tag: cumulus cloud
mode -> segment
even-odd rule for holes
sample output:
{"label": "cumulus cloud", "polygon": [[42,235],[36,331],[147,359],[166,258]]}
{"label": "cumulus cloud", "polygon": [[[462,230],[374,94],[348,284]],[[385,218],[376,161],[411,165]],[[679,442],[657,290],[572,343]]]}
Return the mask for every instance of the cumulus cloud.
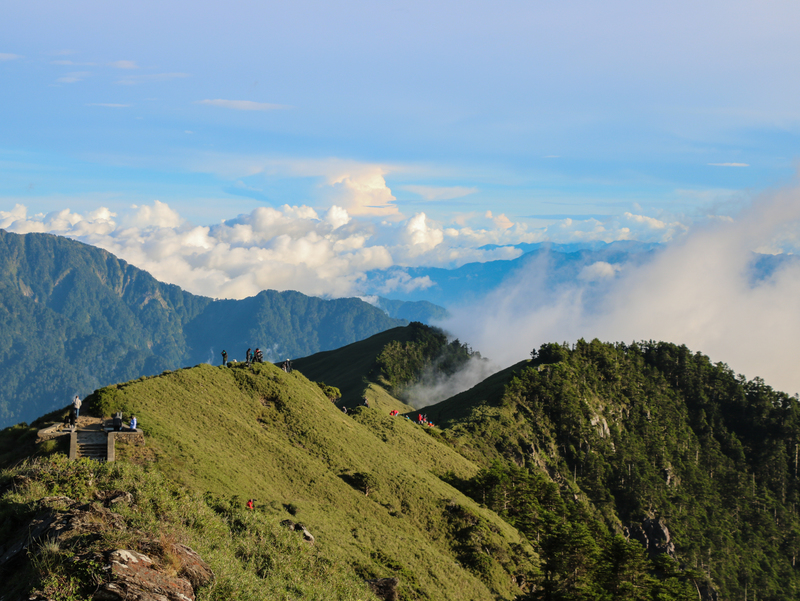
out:
{"label": "cumulus cloud", "polygon": [[410,254],[419,254],[431,250],[444,241],[444,234],[441,228],[429,223],[425,213],[419,213],[409,220],[406,224],[404,233],[409,247]]}
{"label": "cumulus cloud", "polygon": [[361,166],[329,178],[329,183],[333,189],[333,200],[347,210],[349,214],[357,216],[362,215],[370,215],[388,217],[401,217],[399,210],[394,203],[396,199],[387,185],[384,178],[385,172],[380,166]]}
{"label": "cumulus cloud", "polygon": [[800,376],[796,369],[796,347],[800,334],[800,318],[796,299],[800,297],[800,263],[788,262],[769,277],[753,283],[751,276],[752,251],[765,243],[791,239],[795,244],[800,230],[800,190],[794,189],[761,198],[732,222],[718,221],[697,229],[666,248],[645,265],[628,266],[613,277],[610,269],[601,264],[592,265],[581,280],[549,289],[544,284],[547,263],[529,265],[519,278],[489,295],[479,305],[452,309],[453,318],[443,325],[504,365],[521,360],[542,343],[598,338],[605,341],[663,340],[681,344],[709,355],[713,362],[722,361],[751,378],[759,375],[776,388],[792,393],[800,390]]}
{"label": "cumulus cloud", "polygon": [[264,111],[290,108],[284,105],[267,103],[263,103],[246,100],[208,99],[198,101],[195,103],[214,106],[236,110],[249,111]]}
{"label": "cumulus cloud", "polygon": [[172,209],[165,203],[155,200],[152,206],[145,205],[143,206],[132,205],[135,212],[127,217],[125,221],[125,226],[143,228],[149,227],[162,228],[174,228],[180,225],[181,219],[178,213]]}

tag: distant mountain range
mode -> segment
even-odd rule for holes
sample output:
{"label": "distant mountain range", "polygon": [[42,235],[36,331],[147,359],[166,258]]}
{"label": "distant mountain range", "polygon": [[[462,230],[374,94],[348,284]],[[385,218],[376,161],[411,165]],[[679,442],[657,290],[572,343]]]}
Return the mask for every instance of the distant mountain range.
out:
{"label": "distant mountain range", "polygon": [[[389,294],[401,301],[428,301],[449,309],[459,305],[468,304],[480,299],[506,282],[535,275],[543,290],[551,290],[562,284],[582,281],[586,284],[593,276],[590,267],[598,263],[607,263],[615,267],[643,265],[654,258],[664,246],[659,244],[634,241],[617,241],[612,243],[596,242],[567,244],[541,243],[512,245],[524,253],[515,259],[467,263],[457,268],[423,267],[396,267],[369,271],[363,286],[366,294]],[[754,253],[749,275],[753,283],[768,277],[783,265],[800,260],[798,256],[785,254],[773,255]],[[487,250],[500,248],[496,245],[488,245],[480,248]]]}
{"label": "distant mountain range", "polygon": [[244,361],[246,348],[262,348],[266,361],[292,358],[339,347],[412,320],[426,321],[443,313],[443,309],[426,302],[405,303],[375,297],[368,303],[356,298],[324,300],[292,291],[280,292],[269,290],[243,300],[217,300],[188,293],[173,285],[165,284],[103,250],[65,238],[44,234],[17,235],[0,230],[0,428],[68,404],[75,393],[83,396],[104,385],[204,362],[219,363],[224,348],[230,360]]}

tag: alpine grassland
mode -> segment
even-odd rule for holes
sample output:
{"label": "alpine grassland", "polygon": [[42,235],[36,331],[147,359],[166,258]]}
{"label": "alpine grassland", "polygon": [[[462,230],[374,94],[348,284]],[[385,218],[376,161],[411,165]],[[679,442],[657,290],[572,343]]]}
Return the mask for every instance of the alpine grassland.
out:
{"label": "alpine grassland", "polygon": [[[426,430],[401,417],[388,417],[388,409],[361,407],[345,415],[316,385],[296,370],[289,374],[271,364],[235,365],[228,367],[200,365],[101,389],[84,401],[89,412],[108,416],[118,411],[137,417],[148,438],[146,448],[118,446],[118,463],[134,462],[188,494],[209,495],[235,510],[243,510],[246,499],[256,499],[257,514],[273,526],[288,518],[301,521],[315,538],[314,551],[361,579],[399,575],[403,598],[470,599],[514,598],[521,591],[512,577],[520,573],[532,579],[538,567],[538,556],[513,527],[447,483],[444,476],[467,479],[477,474],[479,467],[436,440]],[[494,550],[487,562],[481,549]],[[458,535],[476,540],[465,545]]]}
{"label": "alpine grassland", "polygon": [[[129,548],[152,554],[166,570],[175,562],[170,545],[187,544],[208,562],[217,578],[198,589],[198,599],[375,599],[364,580],[397,576],[399,599],[591,601],[631,600],[666,601],[755,599],[782,601],[798,598],[800,420],[798,400],[681,346],[661,342],[544,344],[529,357],[449,399],[416,411],[399,398],[408,382],[420,382],[434,368],[450,374],[473,358],[471,348],[417,322],[342,348],[295,361],[293,372],[268,364],[199,365],[101,388],[85,399],[84,410],[96,416],[135,415],[146,437],[145,447],[117,443],[117,462],[66,461],[63,442],[36,442],[36,429],[64,418],[64,410],[0,432],[0,540],[15,541],[41,511],[63,511],[67,502],[95,504],[113,494],[129,493],[130,501],[113,506],[126,526],[30,547],[25,558],[0,567],[0,580],[15,594],[57,599],[88,599],[97,579],[95,554],[104,549]],[[284,526],[302,523],[303,535]],[[433,423],[417,423],[420,411]],[[82,557],[81,570],[69,570]]]}

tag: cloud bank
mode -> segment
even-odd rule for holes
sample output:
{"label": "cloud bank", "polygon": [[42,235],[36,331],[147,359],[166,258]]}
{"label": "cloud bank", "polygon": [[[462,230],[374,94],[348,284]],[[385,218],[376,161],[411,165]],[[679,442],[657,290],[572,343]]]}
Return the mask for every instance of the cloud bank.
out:
{"label": "cloud bank", "polygon": [[442,325],[503,366],[526,358],[532,349],[545,342],[573,342],[580,338],[608,341],[660,340],[683,344],[751,378],[758,376],[774,387],[792,394],[800,390],[800,373],[796,368],[800,330],[800,262],[788,261],[768,277],[753,283],[752,273],[753,249],[797,244],[800,221],[800,190],[792,189],[762,197],[733,220],[715,220],[667,246],[648,264],[625,267],[619,271],[604,263],[587,268],[579,280],[549,290],[543,285],[547,262],[531,265],[519,278],[502,286],[476,305],[452,309],[453,318]]}

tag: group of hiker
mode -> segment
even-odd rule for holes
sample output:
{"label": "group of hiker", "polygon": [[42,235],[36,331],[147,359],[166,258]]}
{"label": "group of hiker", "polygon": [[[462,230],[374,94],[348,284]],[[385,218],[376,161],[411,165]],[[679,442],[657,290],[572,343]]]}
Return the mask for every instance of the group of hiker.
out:
{"label": "group of hiker", "polygon": [[[64,422],[64,427],[69,426],[73,431],[77,423],[82,403],[82,401],[77,393],[73,399],[72,404]],[[112,426],[114,431],[123,431],[123,419],[122,412],[118,411],[112,418]],[[136,416],[132,416],[129,425],[129,430],[135,432],[137,429],[137,420]]]}
{"label": "group of hiker", "polygon": [[[253,353],[250,347],[246,352],[246,357],[245,362],[248,367],[252,363],[263,363],[263,352],[257,347]],[[284,362],[277,365],[287,373],[292,373],[292,367],[291,360],[287,358]],[[228,364],[228,355],[225,349],[221,351],[222,358],[222,365],[225,366]]]}
{"label": "group of hiker", "polygon": [[[121,411],[119,411],[113,416],[112,421],[112,427],[115,432],[123,431],[123,415]],[[137,420],[136,416],[132,416],[129,425],[129,430],[135,432],[137,429]]]}
{"label": "group of hiker", "polygon": [[[433,423],[429,421],[427,415],[419,413],[416,422],[409,417],[404,415],[405,418],[413,423],[429,427],[434,427]],[[393,410],[389,412],[389,416],[399,416],[399,410]]]}
{"label": "group of hiker", "polygon": [[[248,348],[246,352],[246,361],[245,361],[248,366],[252,363],[263,363],[263,353],[260,348],[256,348],[255,352],[252,352],[251,348]],[[221,351],[222,358],[222,365],[225,366],[228,364],[228,355],[225,349]]]}

